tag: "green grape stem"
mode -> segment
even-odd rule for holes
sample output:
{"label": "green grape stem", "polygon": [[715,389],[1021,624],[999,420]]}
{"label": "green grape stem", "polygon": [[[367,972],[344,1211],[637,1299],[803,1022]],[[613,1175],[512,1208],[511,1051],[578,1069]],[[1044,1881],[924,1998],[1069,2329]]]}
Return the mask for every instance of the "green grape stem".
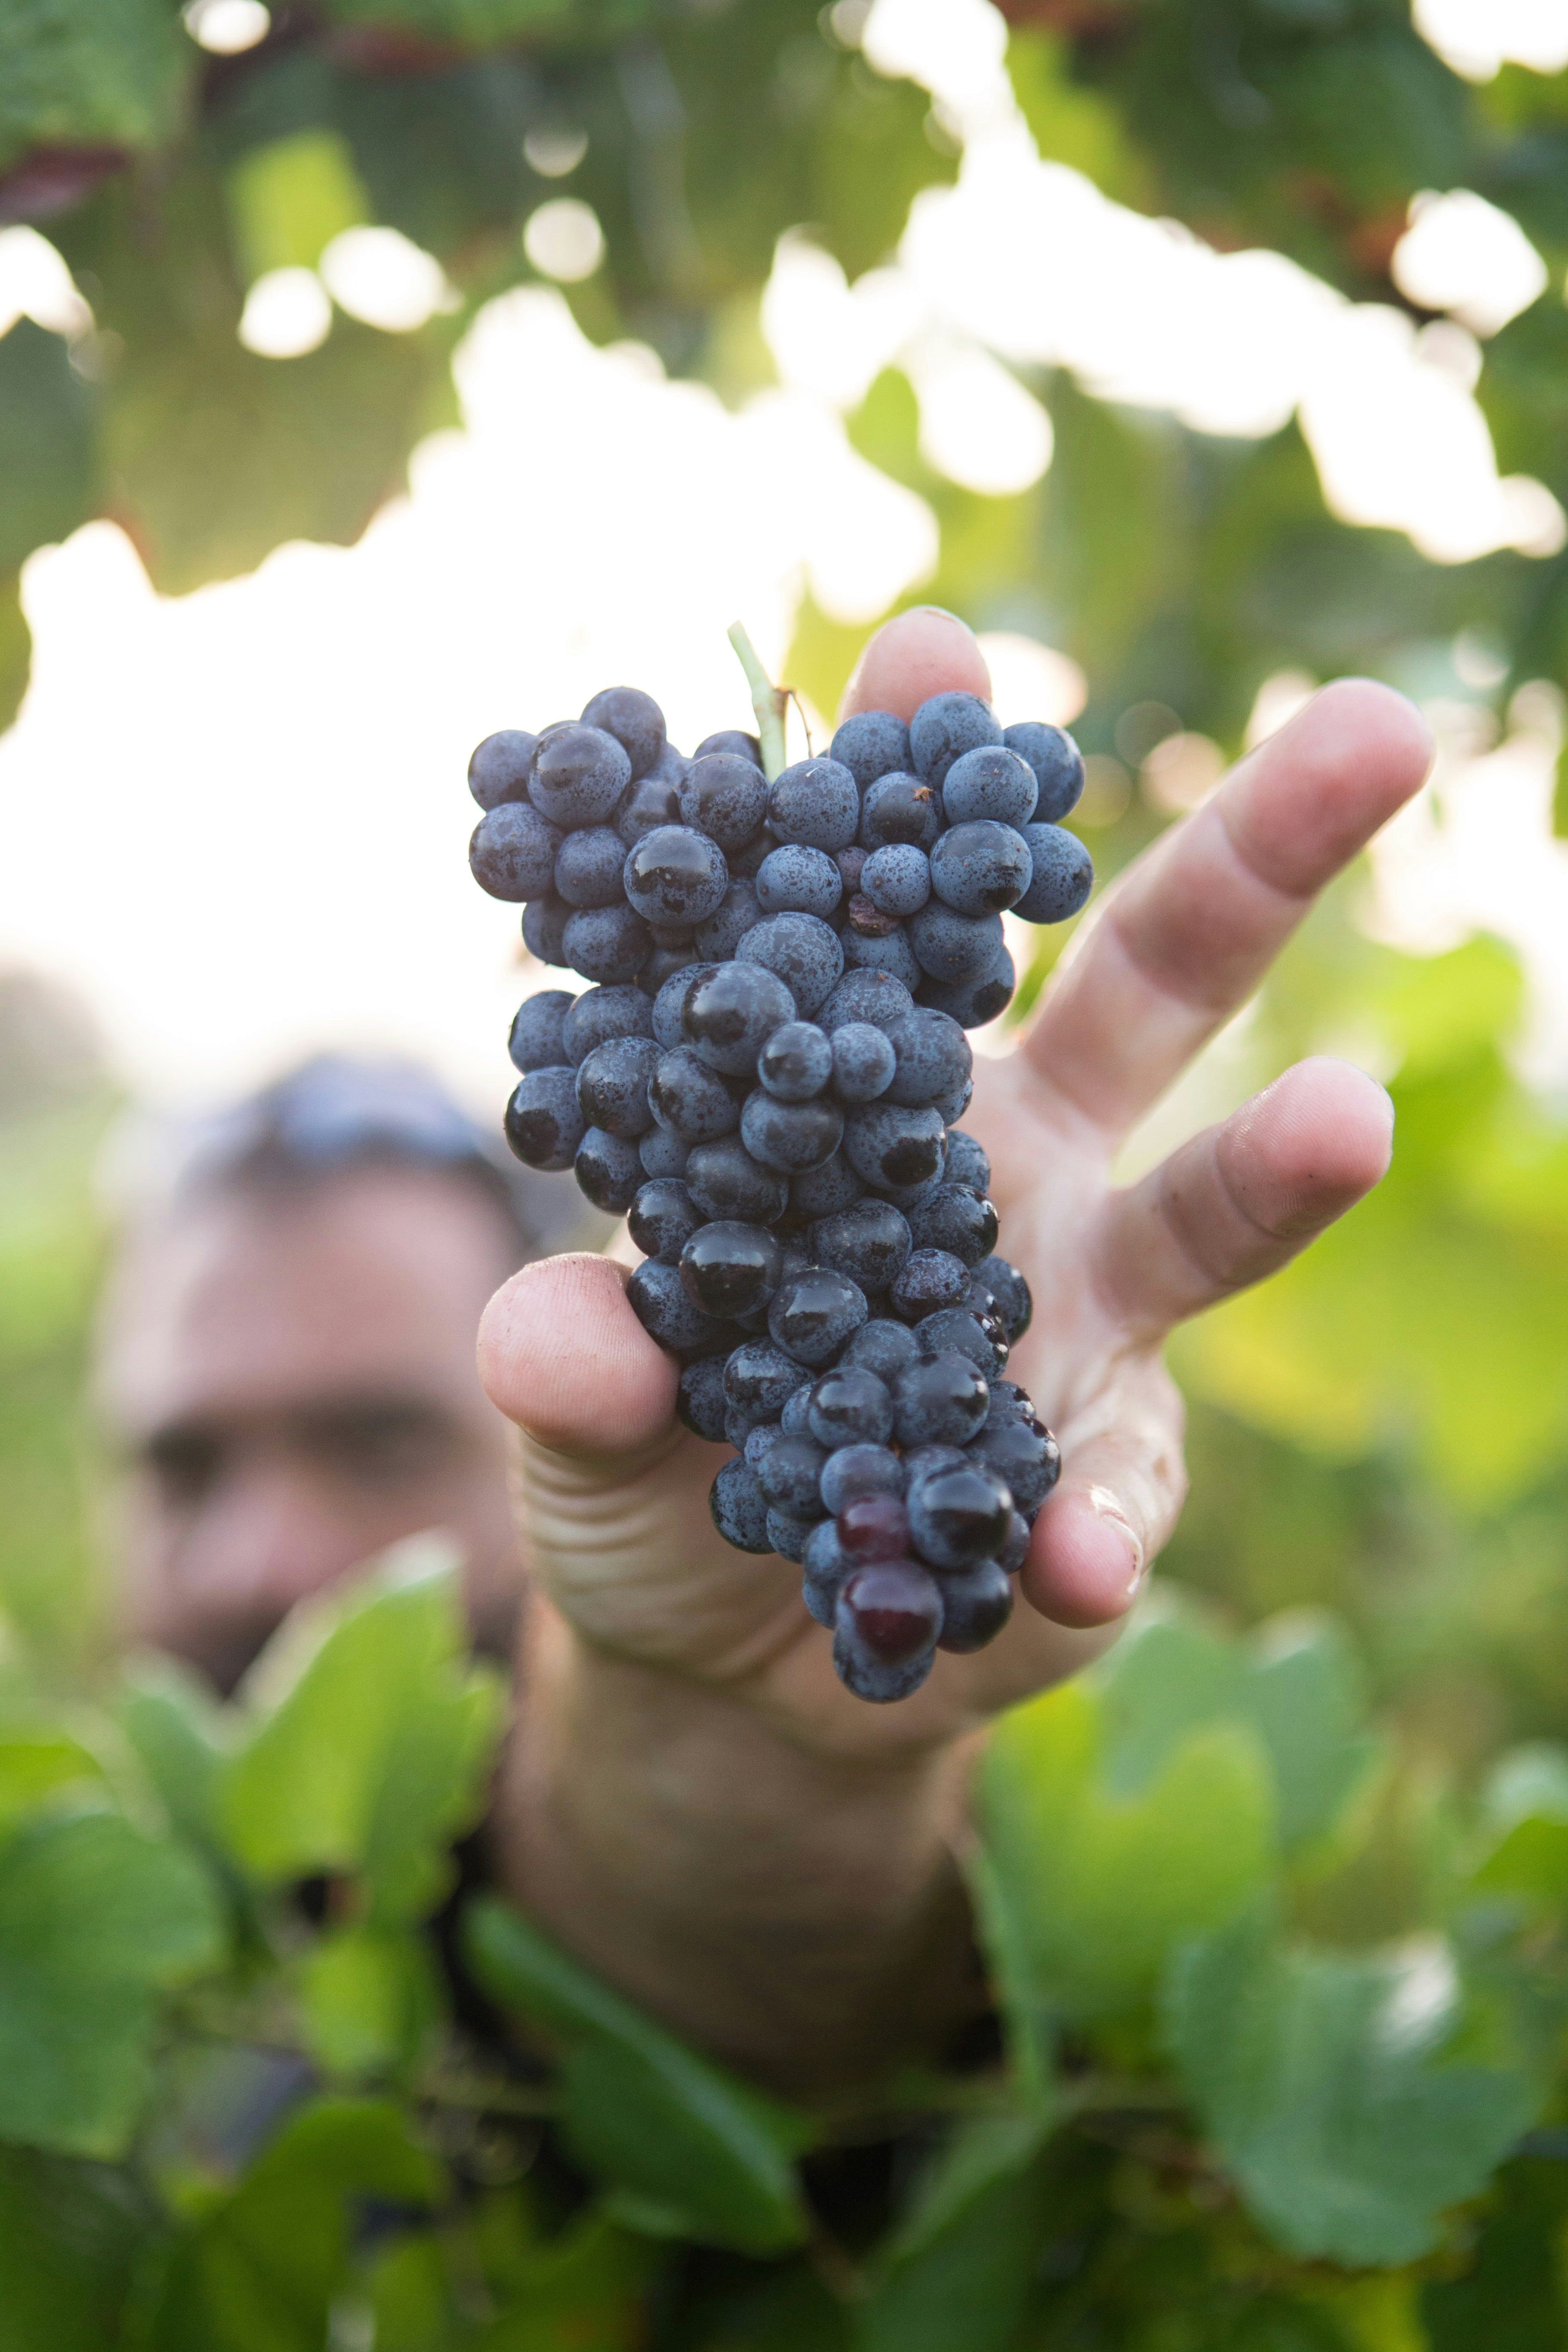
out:
{"label": "green grape stem", "polygon": [[743,625],[736,621],[727,634],[746,675],[758,729],[763,771],[770,782],[776,778],[787,764],[785,730],[786,692],[772,683]]}

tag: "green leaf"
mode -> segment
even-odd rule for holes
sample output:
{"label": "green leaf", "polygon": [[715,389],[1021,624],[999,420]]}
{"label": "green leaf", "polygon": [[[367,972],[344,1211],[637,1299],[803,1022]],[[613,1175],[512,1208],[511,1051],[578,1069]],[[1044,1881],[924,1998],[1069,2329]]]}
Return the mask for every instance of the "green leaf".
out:
{"label": "green leaf", "polygon": [[1118,1786],[1110,1772],[1106,1697],[1086,1684],[1060,1688],[1005,1717],[992,1738],[978,1780],[978,1816],[986,1863],[991,1948],[1001,1938],[1002,1974],[1016,1987],[1023,1969],[1038,2002],[1063,2018],[1082,2019],[1122,2012],[1147,1998],[1175,1939],[1231,1918],[1267,1879],[1273,1860],[1274,1807],[1268,1770],[1256,1734],[1233,1722],[1203,1722],[1176,1740],[1140,1786]]}
{"label": "green leaf", "polygon": [[43,1819],[21,1828],[0,1851],[0,2137],[72,2154],[111,2158],[126,2147],[148,2090],[157,1996],[215,1964],[222,1943],[217,1908],[209,1881],[190,1858],[174,1845],[144,1836],[111,1812]]}
{"label": "green leaf", "polygon": [[443,2193],[439,2170],[414,2140],[399,2110],[377,2102],[322,2099],[291,2118],[248,2169],[238,2187],[191,2227],[173,2252],[145,2325],[148,2352],[321,2352],[332,2303],[348,2276],[359,2206],[368,2200],[418,2210],[435,2208]]}
{"label": "green leaf", "polygon": [[19,709],[30,676],[31,634],[22,607],[19,575],[0,578],[0,732],[10,726]]}
{"label": "green leaf", "polygon": [[490,2287],[503,2305],[500,2315],[479,2334],[474,2352],[640,2352],[647,2342],[647,2284],[656,2259],[647,2242],[629,2233],[603,2210],[591,2210],[554,2239],[531,2242],[516,2252],[504,2279],[490,2275]]}
{"label": "green leaf", "polygon": [[1048,2134],[1049,2119],[1037,2113],[973,2116],[960,2122],[922,2178],[907,2210],[880,2252],[888,2264],[906,2261],[921,2253],[946,2233],[998,2183],[1011,2179],[1030,2166]]}
{"label": "green leaf", "polygon": [[1512,1751],[1497,1761],[1482,1792],[1481,1808],[1487,1838],[1486,1849],[1473,1876],[1478,1891],[1519,1895],[1534,1910],[1556,1912],[1568,1901],[1568,1750],[1550,1743],[1539,1743]]}
{"label": "green leaf", "polygon": [[812,2136],[808,2121],[700,2056],[605,1987],[515,1911],[495,1900],[473,1904],[466,1916],[466,1942],[475,1969],[494,1997],[545,2028],[563,2047],[562,2083],[565,2134],[590,2169],[614,2186],[633,2225],[661,2234],[684,2234],[754,2253],[774,2252],[801,2242],[807,2227],[792,2162]]}
{"label": "green leaf", "polygon": [[1498,2179],[1496,2201],[1482,2216],[1468,2267],[1461,2276],[1428,2280],[1422,2290],[1420,2315],[1430,2352],[1558,2352],[1568,2335],[1568,2300],[1562,2283],[1559,2248],[1568,2204],[1568,2182],[1563,2164],[1525,2159],[1510,2164]]}
{"label": "green leaf", "polygon": [[342,134],[319,127],[248,149],[227,175],[226,194],[236,241],[247,283],[274,269],[290,267],[313,268],[333,236],[369,219],[370,205],[357,176],[351,150]]}
{"label": "green leaf", "polygon": [[67,1730],[51,1725],[0,1724],[0,1837],[64,1790],[103,1783],[102,1762]]}
{"label": "green leaf", "polygon": [[95,439],[98,403],[95,390],[72,369],[65,340],[24,316],[0,337],[0,575],[14,572],[36,546],[64,540],[96,511],[100,498]]}
{"label": "green leaf", "polygon": [[0,2352],[99,2352],[118,2340],[117,2321],[138,2254],[157,2224],[132,2179],[117,2169],[13,2147],[0,2147]]}
{"label": "green leaf", "polygon": [[144,149],[170,135],[197,55],[184,35],[175,10],[157,0],[11,0],[0,13],[0,170],[32,147]]}
{"label": "green leaf", "polygon": [[115,1717],[175,1829],[192,1843],[211,1848],[218,1840],[216,1811],[223,1772],[233,1745],[233,1724],[193,1672],[171,1658],[150,1654],[137,1659],[128,1667]]}
{"label": "green leaf", "polygon": [[1013,2341],[1036,2274],[1045,2222],[1041,2185],[1028,2167],[1038,2126],[1028,2119],[1008,2119],[963,2132],[930,2185],[924,2216],[899,2234],[871,2291],[857,2313],[853,2340],[858,2352],[948,2352],[960,2344],[965,2352],[1001,2352]]}
{"label": "green leaf", "polygon": [[301,1960],[299,1976],[303,2029],[309,2049],[330,2076],[351,2082],[371,2081],[404,2072],[420,2058],[439,2012],[440,1996],[424,1939],[401,1928],[352,1927],[322,1937]]}
{"label": "green leaf", "polygon": [[1452,2062],[1447,2054],[1459,2024],[1458,1997],[1447,1948],[1436,1943],[1394,1955],[1354,1956],[1282,1944],[1269,1918],[1259,1909],[1239,1923],[1190,1945],[1173,1960],[1167,1984],[1167,2020],[1173,2053],[1210,2137],[1262,2227],[1289,2253],[1356,2266],[1409,2263],[1437,2244],[1444,2210],[1479,2190],[1530,2117],[1536,2095],[1519,2073]]}
{"label": "green leaf", "polygon": [[297,1612],[253,1668],[243,1695],[252,1728],[225,1773],[220,1811],[231,1848],[243,1866],[264,1884],[324,1873],[356,1875],[376,1917],[414,1916],[431,1908],[451,1878],[448,1841],[478,1817],[504,1703],[499,1679],[470,1664],[453,1555],[445,1543],[421,1538],[399,1546],[365,1579]]}

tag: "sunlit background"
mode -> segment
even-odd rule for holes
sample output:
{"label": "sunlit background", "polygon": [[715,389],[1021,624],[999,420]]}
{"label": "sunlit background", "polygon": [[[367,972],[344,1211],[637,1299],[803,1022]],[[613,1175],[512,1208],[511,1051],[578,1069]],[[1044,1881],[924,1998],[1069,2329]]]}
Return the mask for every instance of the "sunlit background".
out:
{"label": "sunlit background", "polygon": [[[455,363],[463,422],[417,448],[408,487],[352,549],[285,544],[249,575],[173,598],[154,593],[123,530],[98,520],[27,562],[23,595],[36,641],[34,682],[17,725],[0,744],[0,959],[60,981],[90,1006],[115,1074],[138,1096],[182,1103],[247,1082],[318,1041],[416,1051],[486,1103],[504,1082],[504,1019],[526,981],[512,916],[475,893],[464,870],[466,751],[494,726],[543,724],[609,681],[642,682],[661,698],[678,743],[745,719],[747,703],[723,631],[738,614],[782,674],[804,593],[830,621],[865,627],[935,573],[939,527],[929,502],[857,453],[844,425],[885,368],[902,369],[918,397],[921,457],[944,480],[995,497],[1024,491],[1052,465],[1052,420],[1026,379],[1058,366],[1094,394],[1215,436],[1260,439],[1298,417],[1332,513],[1355,525],[1393,527],[1442,565],[1511,547],[1544,562],[1563,547],[1564,513],[1541,481],[1500,471],[1473,390],[1485,341],[1542,292],[1546,265],[1511,217],[1465,189],[1418,195],[1391,265],[1395,284],[1432,319],[1349,299],[1278,253],[1226,252],[1108,199],[1079,170],[1040,157],[1007,79],[1005,21],[984,0],[849,0],[834,13],[877,68],[918,79],[963,154],[956,184],[919,195],[894,261],[847,283],[838,263],[804,235],[782,241],[760,316],[776,381],[729,406],[707,385],[670,380],[647,345],[593,346],[547,286],[508,293],[479,312]],[[1528,1066],[1545,1083],[1568,1077],[1568,855],[1549,831],[1560,703],[1542,687],[1516,697],[1500,744],[1460,696],[1436,698],[1446,758],[1432,790],[1380,846],[1367,920],[1380,939],[1433,949],[1487,925],[1519,946],[1532,984]],[[334,310],[397,335],[454,301],[438,264],[393,228],[343,231],[311,269],[274,269],[251,288],[239,334],[282,369],[331,332]],[[1460,72],[1481,79],[1511,58],[1551,71],[1568,58],[1568,8],[1431,0],[1420,27]],[[25,314],[68,339],[90,333],[90,310],[42,234],[17,226],[0,234],[0,322]],[[1026,632],[990,638],[1002,716],[1076,717],[1085,687],[1070,659]],[[1167,710],[1139,751],[1137,789],[1159,810],[1190,803],[1219,772],[1221,753]],[[527,257],[547,280],[591,277],[604,243],[590,208],[562,195],[528,219]],[[186,21],[209,50],[241,51],[267,28],[257,0],[200,0]],[[1276,724],[1313,681],[1292,671],[1264,690],[1252,731]],[[1454,667],[1479,689],[1495,684],[1496,650],[1460,643]],[[569,132],[535,167],[571,169]]]}

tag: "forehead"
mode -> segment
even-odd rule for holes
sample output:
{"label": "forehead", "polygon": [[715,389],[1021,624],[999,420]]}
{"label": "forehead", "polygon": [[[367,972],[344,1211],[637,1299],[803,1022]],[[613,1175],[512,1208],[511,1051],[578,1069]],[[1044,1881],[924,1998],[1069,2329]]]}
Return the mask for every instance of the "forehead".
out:
{"label": "forehead", "polygon": [[101,1331],[100,1388],[111,1418],[132,1430],[189,1412],[266,1410],[305,1391],[314,1396],[411,1381],[425,1388],[473,1379],[474,1337],[483,1303],[513,1263],[502,1216],[468,1187],[439,1172],[390,1169],[348,1171],[309,1188],[219,1192],[184,1206],[131,1242],[110,1286]]}

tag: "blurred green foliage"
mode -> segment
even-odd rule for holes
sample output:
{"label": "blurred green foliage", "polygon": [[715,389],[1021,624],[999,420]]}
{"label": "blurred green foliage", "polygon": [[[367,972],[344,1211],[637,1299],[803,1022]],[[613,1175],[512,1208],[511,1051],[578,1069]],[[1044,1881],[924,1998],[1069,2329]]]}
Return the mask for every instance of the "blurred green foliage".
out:
{"label": "blurred green foliage", "polygon": [[[469,1907],[469,1966],[526,2025],[521,2053],[475,2045],[456,2025],[421,1923],[448,1886],[448,1839],[479,1811],[496,1695],[465,1663],[446,1573],[407,1558],[284,1633],[248,1703],[218,1709],[172,1671],[105,1667],[81,1395],[101,1246],[90,1181],[109,1095],[74,1048],[8,1066],[16,1004],[0,1007],[0,2350],[538,2352],[1555,2352],[1566,2336],[1568,1892],[1568,1139],[1515,1074],[1520,974],[1492,940],[1420,961],[1363,936],[1352,881],[1313,915],[1213,1074],[1230,1098],[1347,1036],[1391,1080],[1398,1149],[1387,1184],[1285,1276],[1183,1336],[1194,1495],[1163,1564],[1165,1599],[1097,1673],[1010,1717],[985,1763],[973,1880],[1006,2053],[957,2074],[878,2086],[857,2113],[782,2109],[643,2019],[513,1913]],[[15,708],[27,661],[15,573],[30,549],[101,511],[124,522],[164,592],[246,569],[287,536],[352,541],[452,406],[449,355],[478,305],[528,275],[519,229],[546,197],[581,194],[605,228],[605,268],[568,296],[589,334],[637,335],[733,395],[757,382],[756,300],[781,232],[805,226],[855,275],[891,251],[916,191],[956,168],[921,90],[873,74],[853,47],[855,13],[786,0],[348,0],[275,10],[271,37],[239,58],[204,57],[166,0],[27,0],[0,16],[0,204],[56,240],[93,305],[95,333],[74,348],[24,319],[0,340],[0,710]],[[1568,676],[1568,556],[1431,565],[1401,536],[1334,520],[1299,431],[1230,441],[1093,399],[1064,372],[1032,379],[1056,432],[1051,469],[1020,498],[984,499],[931,472],[908,379],[890,369],[849,423],[862,454],[929,500],[942,532],[934,594],[980,625],[1037,634],[1081,662],[1105,796],[1083,813],[1110,873],[1166,821],[1137,780],[1139,704],[1236,748],[1268,677],[1355,669],[1500,716],[1522,682]],[[1488,344],[1478,392],[1503,470],[1534,474],[1568,502],[1568,83],[1510,68],[1477,88],[1447,72],[1392,0],[1009,0],[1013,85],[1042,153],[1225,246],[1269,243],[1357,299],[1397,303],[1387,264],[1416,189],[1472,186],[1516,215],[1551,266],[1552,289]],[[398,336],[338,318],[320,351],[275,362],[236,340],[247,285],[362,220],[393,224],[442,260],[458,307]],[[861,637],[805,605],[789,670],[829,710]],[[588,144],[564,177],[534,171],[523,137],[573,130]],[[1461,676],[1460,636],[1489,656],[1490,686]],[[300,1874],[327,1881],[325,1908],[294,1900]]]}

